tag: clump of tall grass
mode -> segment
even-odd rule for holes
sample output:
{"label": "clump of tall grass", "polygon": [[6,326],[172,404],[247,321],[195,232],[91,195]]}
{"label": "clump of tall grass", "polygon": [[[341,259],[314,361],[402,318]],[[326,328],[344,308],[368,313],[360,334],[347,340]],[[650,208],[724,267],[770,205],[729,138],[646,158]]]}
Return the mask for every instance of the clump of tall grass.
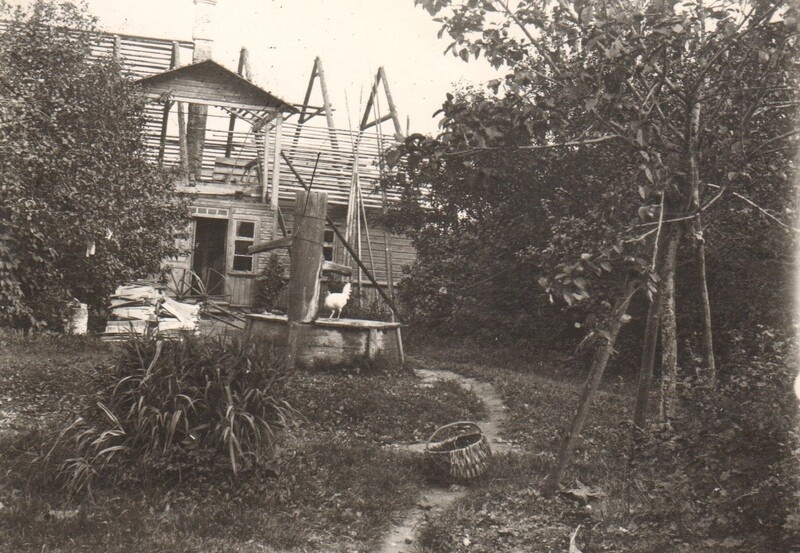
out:
{"label": "clump of tall grass", "polygon": [[243,340],[206,339],[189,337],[181,341],[162,342],[149,338],[132,338],[123,345],[116,362],[111,369],[97,369],[95,375],[96,388],[89,406],[81,416],[61,432],[52,448],[42,459],[45,466],[57,465],[55,473],[72,497],[91,492],[92,483],[99,477],[115,481],[129,476],[129,469],[136,466],[163,471],[206,470],[223,460],[234,476],[245,470],[263,466],[274,457],[278,432],[294,419],[295,411],[284,399],[287,374],[282,363],[267,345]]}

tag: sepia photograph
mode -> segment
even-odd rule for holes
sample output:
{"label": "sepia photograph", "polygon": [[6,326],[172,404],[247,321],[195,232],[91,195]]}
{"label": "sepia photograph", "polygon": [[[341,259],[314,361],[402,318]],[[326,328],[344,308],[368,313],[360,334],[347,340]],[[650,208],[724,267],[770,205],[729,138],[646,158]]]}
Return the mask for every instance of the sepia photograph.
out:
{"label": "sepia photograph", "polygon": [[800,195],[800,0],[0,0],[0,553],[800,553]]}

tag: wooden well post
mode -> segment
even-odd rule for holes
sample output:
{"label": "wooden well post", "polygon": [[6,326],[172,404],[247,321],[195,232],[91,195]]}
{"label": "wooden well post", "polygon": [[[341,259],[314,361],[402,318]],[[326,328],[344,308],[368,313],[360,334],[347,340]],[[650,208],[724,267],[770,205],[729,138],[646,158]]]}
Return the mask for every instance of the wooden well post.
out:
{"label": "wooden well post", "polygon": [[313,323],[317,315],[320,290],[320,273],[323,257],[324,232],[327,210],[327,196],[324,192],[310,191],[297,191],[296,198],[294,229],[292,237],[289,286],[288,291],[288,343],[287,364],[290,369],[294,368],[303,325]]}

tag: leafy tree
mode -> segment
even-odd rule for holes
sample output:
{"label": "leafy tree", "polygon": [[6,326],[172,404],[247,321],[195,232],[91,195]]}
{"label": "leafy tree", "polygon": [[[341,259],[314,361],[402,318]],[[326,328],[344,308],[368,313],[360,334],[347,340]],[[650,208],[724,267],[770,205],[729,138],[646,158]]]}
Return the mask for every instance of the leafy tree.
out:
{"label": "leafy tree", "polygon": [[[586,312],[585,304],[558,323],[552,318],[558,313],[553,306],[577,305],[572,294],[554,296],[552,303],[542,294],[536,280],[559,263],[569,264],[600,236],[614,237],[631,219],[620,207],[622,193],[619,186],[606,186],[606,182],[630,182],[635,176],[633,170],[615,162],[620,156],[618,146],[602,143],[580,152],[572,150],[532,150],[504,148],[515,132],[515,118],[524,117],[523,106],[473,90],[451,95],[442,107],[444,134],[439,141],[416,135],[405,144],[406,169],[393,177],[391,184],[404,190],[403,200],[389,214],[394,230],[406,232],[413,240],[418,257],[401,284],[401,295],[417,322],[432,323],[446,331],[462,331],[494,337],[525,337],[540,345],[552,345],[554,338],[575,339],[569,323],[584,322],[577,314]],[[492,130],[480,140],[487,148],[465,157],[460,150],[469,147],[469,137],[448,129],[479,124]],[[440,153],[442,137],[448,141],[450,152]]]}
{"label": "leafy tree", "polygon": [[175,253],[175,236],[186,228],[187,213],[184,201],[177,196],[172,176],[148,163],[145,155],[143,98],[113,58],[92,56],[94,21],[84,9],[71,4],[39,0],[28,10],[3,8],[0,14],[12,22],[0,39],[0,206],[0,251],[11,257],[0,264],[0,320],[17,326],[59,328],[66,300],[75,297],[101,310],[109,294],[121,281],[156,273],[165,257]]}
{"label": "leafy tree", "polygon": [[705,253],[711,217],[727,210],[743,213],[745,207],[784,228],[778,232],[796,233],[787,223],[759,203],[768,189],[772,205],[786,208],[794,169],[790,156],[798,136],[792,116],[797,102],[796,64],[797,6],[767,1],[747,3],[660,0],[636,3],[591,1],[416,0],[443,23],[442,31],[454,40],[447,49],[466,60],[483,54],[494,66],[508,68],[508,76],[492,85],[504,87],[507,105],[522,105],[511,118],[515,131],[498,137],[492,122],[446,120],[432,157],[458,156],[465,158],[500,148],[549,151],[555,148],[586,153],[598,145],[613,143],[621,150],[617,161],[635,169],[636,181],[629,181],[629,194],[641,203],[631,215],[639,220],[622,229],[611,242],[598,235],[594,251],[585,251],[570,264],[559,263],[542,282],[551,296],[580,301],[588,296],[586,276],[616,265],[623,269],[622,290],[606,321],[592,329],[598,347],[571,429],[545,487],[550,492],[557,486],[587,415],[591,399],[603,373],[632,297],[642,289],[650,299],[635,418],[638,427],[644,427],[659,327],[662,341],[662,387],[660,416],[668,421],[673,414],[677,350],[675,283],[681,242],[688,235],[700,285],[697,303],[703,319],[704,377],[713,384],[716,374]]}

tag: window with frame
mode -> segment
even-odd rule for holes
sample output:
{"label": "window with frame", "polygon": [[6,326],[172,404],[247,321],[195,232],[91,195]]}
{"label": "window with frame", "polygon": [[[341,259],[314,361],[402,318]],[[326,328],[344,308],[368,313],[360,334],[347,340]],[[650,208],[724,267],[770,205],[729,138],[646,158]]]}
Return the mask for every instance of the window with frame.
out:
{"label": "window with frame", "polygon": [[242,272],[253,272],[254,266],[254,254],[249,254],[248,249],[255,243],[255,222],[249,221],[237,221],[235,229],[233,263],[232,270]]}
{"label": "window with frame", "polygon": [[323,246],[323,259],[329,261],[333,261],[334,251],[334,243],[335,235],[333,230],[327,229],[324,231]]}

